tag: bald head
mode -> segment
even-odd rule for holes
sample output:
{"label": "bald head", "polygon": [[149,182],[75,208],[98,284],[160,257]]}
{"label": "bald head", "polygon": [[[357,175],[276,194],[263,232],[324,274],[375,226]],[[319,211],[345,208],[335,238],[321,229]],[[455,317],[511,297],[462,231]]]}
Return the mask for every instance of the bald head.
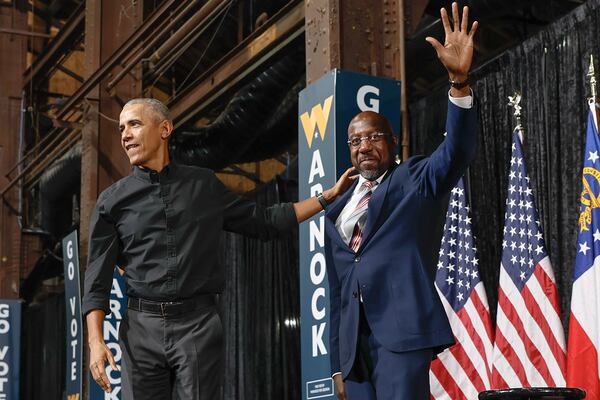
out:
{"label": "bald head", "polygon": [[381,114],[371,111],[363,111],[359,113],[350,121],[348,129],[348,137],[355,133],[360,133],[361,130],[367,129],[390,134],[394,134],[392,130],[391,125],[386,117]]}
{"label": "bald head", "polygon": [[348,129],[348,135],[351,160],[353,165],[365,179],[372,180],[376,179],[389,169],[393,162],[395,153],[394,149],[398,139],[393,135],[393,131],[389,122],[383,115],[372,111],[364,111],[357,114],[350,122]]}

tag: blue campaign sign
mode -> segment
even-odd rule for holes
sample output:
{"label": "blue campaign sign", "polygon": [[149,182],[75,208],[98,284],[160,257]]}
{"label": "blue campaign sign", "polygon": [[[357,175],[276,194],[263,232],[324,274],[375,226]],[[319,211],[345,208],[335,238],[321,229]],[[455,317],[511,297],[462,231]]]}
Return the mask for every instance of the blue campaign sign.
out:
{"label": "blue campaign sign", "polygon": [[80,279],[79,270],[78,235],[76,230],[66,236],[62,241],[62,248],[64,271],[66,314],[66,378],[65,395],[68,400],[79,400],[82,396],[82,351],[83,331],[81,313]]}
{"label": "blue campaign sign", "polygon": [[[347,140],[347,128],[350,121],[358,112],[370,110],[381,113],[389,119],[395,134],[400,133],[400,82],[341,70],[333,70],[302,91],[299,100],[298,143],[299,151],[299,198],[308,198],[333,186],[340,175],[351,165]],[[299,249],[301,313],[302,389],[302,400],[335,398],[335,391],[330,374],[329,347],[329,289],[326,275],[324,213],[319,213],[299,226],[300,245]]]}
{"label": "blue campaign sign", "polygon": [[[117,268],[115,268],[110,296],[110,301],[109,305],[111,313],[105,317],[103,324],[103,336],[106,344],[113,354],[116,363],[119,369],[121,365],[122,353],[118,342],[119,338],[118,334],[120,325],[127,306],[127,300],[125,284],[125,280]],[[122,398],[121,391],[121,375],[120,371],[113,371],[110,365],[107,364],[105,370],[112,388],[112,393],[106,393],[96,384],[90,372],[89,377],[89,395],[90,400],[107,400],[111,399],[116,400]]]}
{"label": "blue campaign sign", "polygon": [[22,304],[20,300],[0,300],[0,399],[13,400],[20,400],[19,390],[20,382],[20,348],[21,326],[21,306]]}

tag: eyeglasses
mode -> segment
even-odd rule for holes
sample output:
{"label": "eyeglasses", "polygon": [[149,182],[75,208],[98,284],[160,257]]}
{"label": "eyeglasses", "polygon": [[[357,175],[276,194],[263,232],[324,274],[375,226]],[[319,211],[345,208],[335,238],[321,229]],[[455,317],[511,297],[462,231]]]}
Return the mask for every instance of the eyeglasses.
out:
{"label": "eyeglasses", "polygon": [[376,132],[364,137],[355,137],[347,141],[348,145],[354,148],[356,148],[360,147],[363,141],[364,140],[366,140],[370,143],[376,143],[382,140],[382,138],[387,136],[391,136],[391,134],[379,132]]}

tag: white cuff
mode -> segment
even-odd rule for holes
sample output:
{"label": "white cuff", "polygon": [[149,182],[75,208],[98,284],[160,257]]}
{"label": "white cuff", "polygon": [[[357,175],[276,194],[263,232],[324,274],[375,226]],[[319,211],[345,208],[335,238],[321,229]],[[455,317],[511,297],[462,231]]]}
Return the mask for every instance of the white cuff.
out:
{"label": "white cuff", "polygon": [[332,374],[331,378],[333,379],[336,375],[340,375],[343,373],[339,372],[335,372],[337,373]]}
{"label": "white cuff", "polygon": [[461,97],[454,97],[450,95],[450,90],[448,93],[449,99],[453,104],[457,106],[465,109],[469,109],[472,108],[473,102],[473,93],[472,89],[470,89],[471,93],[469,96]]}

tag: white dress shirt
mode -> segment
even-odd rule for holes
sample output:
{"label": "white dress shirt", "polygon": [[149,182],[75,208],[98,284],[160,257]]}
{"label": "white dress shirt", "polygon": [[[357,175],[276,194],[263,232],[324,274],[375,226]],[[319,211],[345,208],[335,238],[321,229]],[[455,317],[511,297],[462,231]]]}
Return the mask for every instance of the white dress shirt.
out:
{"label": "white dress shirt", "polygon": [[357,184],[350,198],[336,220],[336,228],[345,243],[349,245],[356,222],[354,218],[350,218],[355,210],[357,205],[362,198],[369,190],[373,193],[377,190],[387,171],[380,176],[380,177],[376,179],[377,185],[370,189],[362,186],[366,180],[364,177],[360,176]]}

